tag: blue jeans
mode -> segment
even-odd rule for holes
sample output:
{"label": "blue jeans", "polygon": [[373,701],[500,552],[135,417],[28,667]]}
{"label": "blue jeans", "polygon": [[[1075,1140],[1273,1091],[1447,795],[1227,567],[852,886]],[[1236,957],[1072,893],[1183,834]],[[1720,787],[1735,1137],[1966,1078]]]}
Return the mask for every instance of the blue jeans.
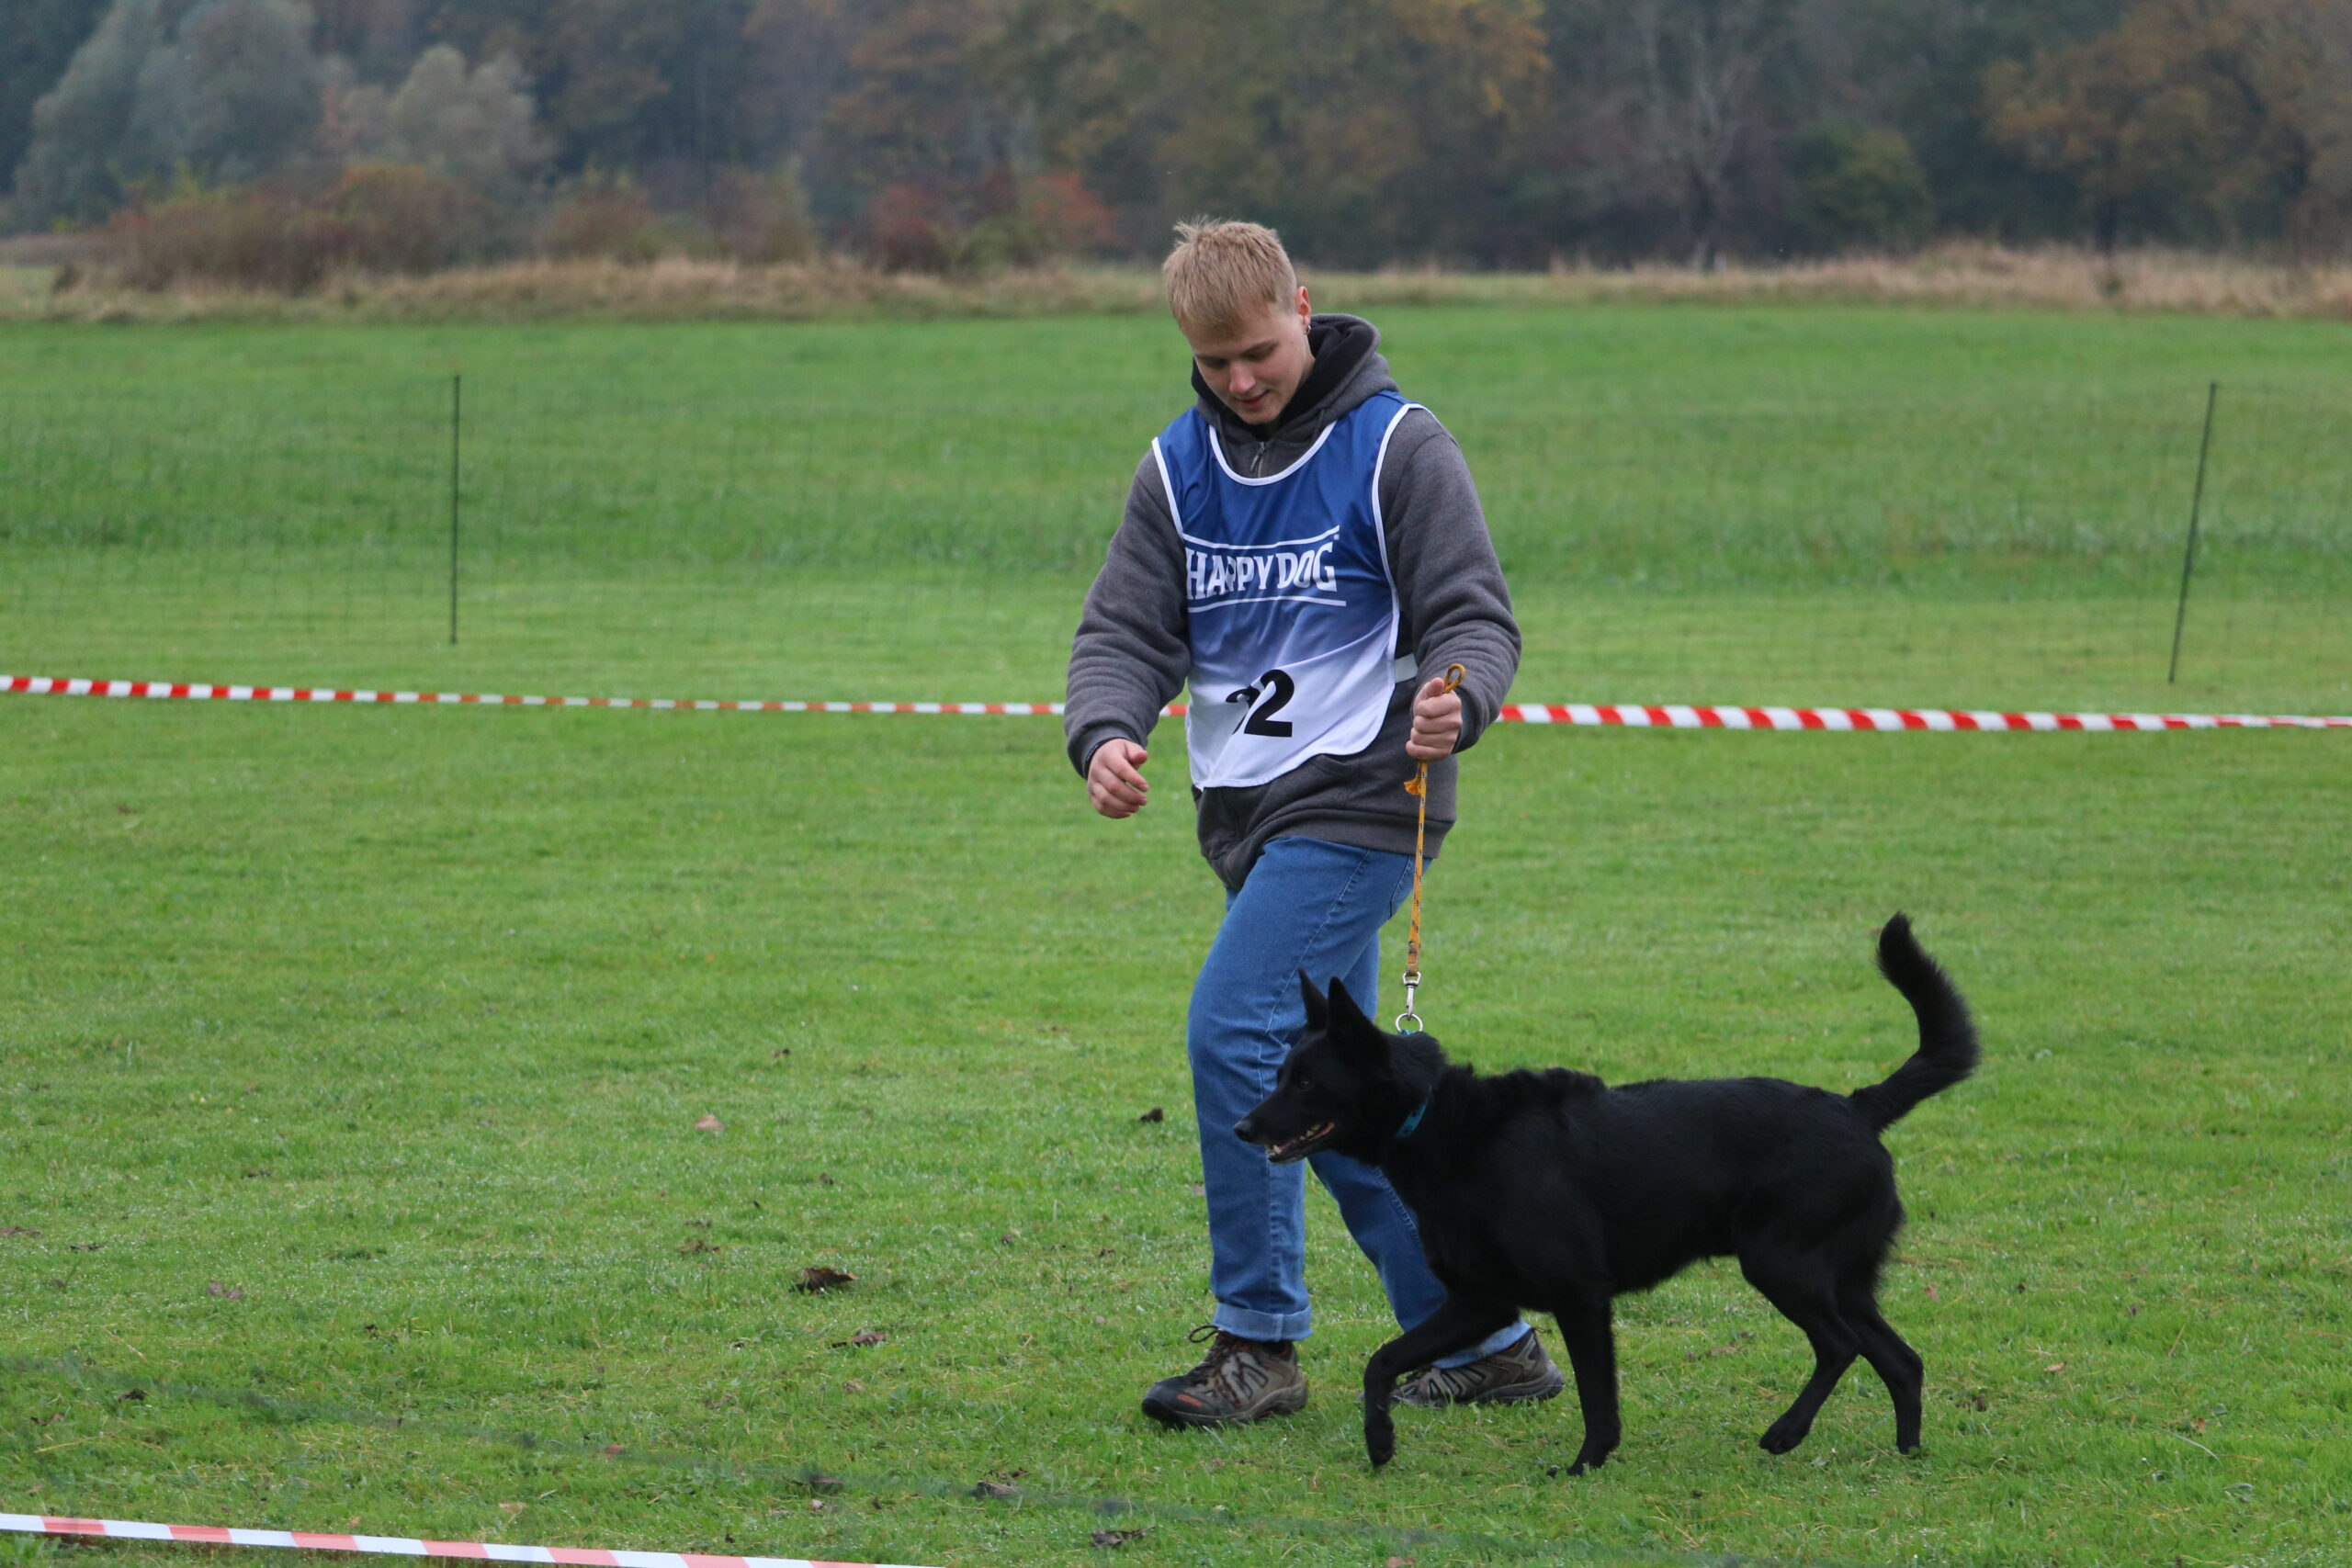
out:
{"label": "blue jeans", "polygon": [[[1411,857],[1299,837],[1272,840],[1238,892],[1228,892],[1227,912],[1193,994],[1187,1036],[1209,1216],[1216,1327],[1259,1341],[1305,1339],[1313,1327],[1304,1270],[1304,1173],[1301,1164],[1278,1166],[1233,1134],[1233,1125],[1272,1090],[1278,1067],[1306,1024],[1297,976],[1303,968],[1319,987],[1337,976],[1368,1013],[1377,1013],[1379,931],[1411,889]],[[1378,1169],[1327,1150],[1306,1160],[1336,1201],[1351,1235],[1376,1268],[1399,1326],[1411,1327],[1434,1311],[1445,1294],[1425,1260],[1413,1216]],[[1460,1365],[1510,1346],[1527,1330],[1522,1321],[1441,1364]]]}

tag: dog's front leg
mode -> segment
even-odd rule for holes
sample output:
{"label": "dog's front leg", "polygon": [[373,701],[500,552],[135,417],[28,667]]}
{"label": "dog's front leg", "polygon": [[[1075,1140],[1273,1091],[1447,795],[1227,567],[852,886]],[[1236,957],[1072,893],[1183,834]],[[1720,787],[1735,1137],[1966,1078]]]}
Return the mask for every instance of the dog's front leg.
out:
{"label": "dog's front leg", "polygon": [[1469,1348],[1511,1322],[1517,1309],[1510,1304],[1478,1300],[1450,1292],[1429,1317],[1374,1351],[1364,1372],[1363,1412],[1366,1450],[1374,1467],[1386,1464],[1395,1452],[1395,1437],[1390,1410],[1395,1384],[1403,1374],[1444,1356]]}
{"label": "dog's front leg", "polygon": [[1618,1445],[1622,1436],[1614,1353],[1611,1302],[1606,1294],[1576,1299],[1554,1309],[1577,1383],[1584,1429],[1582,1443],[1566,1473],[1573,1475],[1600,1467]]}

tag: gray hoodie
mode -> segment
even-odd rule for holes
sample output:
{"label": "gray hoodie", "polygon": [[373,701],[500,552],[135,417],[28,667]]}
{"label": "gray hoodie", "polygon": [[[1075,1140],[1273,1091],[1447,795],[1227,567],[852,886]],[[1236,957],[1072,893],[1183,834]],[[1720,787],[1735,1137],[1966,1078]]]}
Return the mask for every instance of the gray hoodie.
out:
{"label": "gray hoodie", "polygon": [[[1474,483],[1457,445],[1433,415],[1419,409],[1405,415],[1390,443],[1378,486],[1387,551],[1400,607],[1399,649],[1415,657],[1419,677],[1395,686],[1383,728],[1370,746],[1354,755],[1317,757],[1263,785],[1194,791],[1201,850],[1222,881],[1238,889],[1269,840],[1294,835],[1408,854],[1413,852],[1419,802],[1403,788],[1415,768],[1404,750],[1416,689],[1456,662],[1464,667],[1463,728],[1455,750],[1466,750],[1494,719],[1516,672],[1521,642]],[[1065,728],[1069,759],[1082,776],[1102,743],[1116,737],[1142,743],[1189,673],[1184,554],[1154,459],[1145,453],[1103,567],[1088,593],[1069,670]],[[1351,315],[1317,314],[1309,324],[1314,367],[1270,430],[1244,423],[1193,375],[1197,401],[1236,471],[1254,478],[1282,472],[1300,458],[1327,426],[1394,382],[1373,325]],[[1455,817],[1456,762],[1451,756],[1430,765],[1427,849],[1433,857]]]}

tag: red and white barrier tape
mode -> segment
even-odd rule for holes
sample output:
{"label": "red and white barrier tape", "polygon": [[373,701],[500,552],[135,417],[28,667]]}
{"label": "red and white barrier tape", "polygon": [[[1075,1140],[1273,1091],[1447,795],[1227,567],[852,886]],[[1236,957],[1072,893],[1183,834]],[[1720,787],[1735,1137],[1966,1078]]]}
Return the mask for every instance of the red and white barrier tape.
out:
{"label": "red and white barrier tape", "polygon": [[[2039,731],[2105,732],[2224,728],[2352,728],[2352,717],[2236,714],[2077,713],[1972,710],[1667,705],[1509,704],[1499,710],[1500,722],[1684,729],[1966,732]],[[662,699],[491,694],[0,676],[0,694],[282,703],[502,705],[763,712],[1009,716],[1054,716],[1064,711],[1059,703],[856,702]],[[1164,713],[1181,716],[1183,705],[1171,705]]]}
{"label": "red and white barrier tape", "polygon": [[2170,714],[2020,712],[1927,709],[1696,706],[1686,705],[1504,705],[1498,716],[1502,721],[1583,726],[1765,730],[1996,732],[2000,731],[2071,731],[2092,732],[2225,728],[2352,728],[2352,716]]}
{"label": "red and white barrier tape", "polygon": [[889,1568],[893,1565],[850,1563],[821,1560],[547,1547],[236,1528],[176,1525],[0,1513],[0,1530],[54,1536],[91,1537],[218,1545],[276,1548],[547,1564],[581,1564],[597,1568]]}
{"label": "red and white barrier tape", "polygon": [[921,703],[662,699],[441,693],[72,679],[0,675],[0,693],[101,697],[283,703],[511,705],[585,708],[626,708],[725,711],[1041,716],[1060,713],[1062,705],[1034,703]]}

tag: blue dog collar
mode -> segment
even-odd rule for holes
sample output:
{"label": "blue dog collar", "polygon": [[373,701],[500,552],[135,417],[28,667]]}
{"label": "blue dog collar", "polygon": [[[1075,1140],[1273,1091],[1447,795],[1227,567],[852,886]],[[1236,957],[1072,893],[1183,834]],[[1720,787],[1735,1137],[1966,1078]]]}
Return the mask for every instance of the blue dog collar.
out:
{"label": "blue dog collar", "polygon": [[1400,1143],[1410,1137],[1420,1123],[1429,1108],[1430,1103],[1426,1099],[1405,1119],[1392,1137],[1391,1143]]}

